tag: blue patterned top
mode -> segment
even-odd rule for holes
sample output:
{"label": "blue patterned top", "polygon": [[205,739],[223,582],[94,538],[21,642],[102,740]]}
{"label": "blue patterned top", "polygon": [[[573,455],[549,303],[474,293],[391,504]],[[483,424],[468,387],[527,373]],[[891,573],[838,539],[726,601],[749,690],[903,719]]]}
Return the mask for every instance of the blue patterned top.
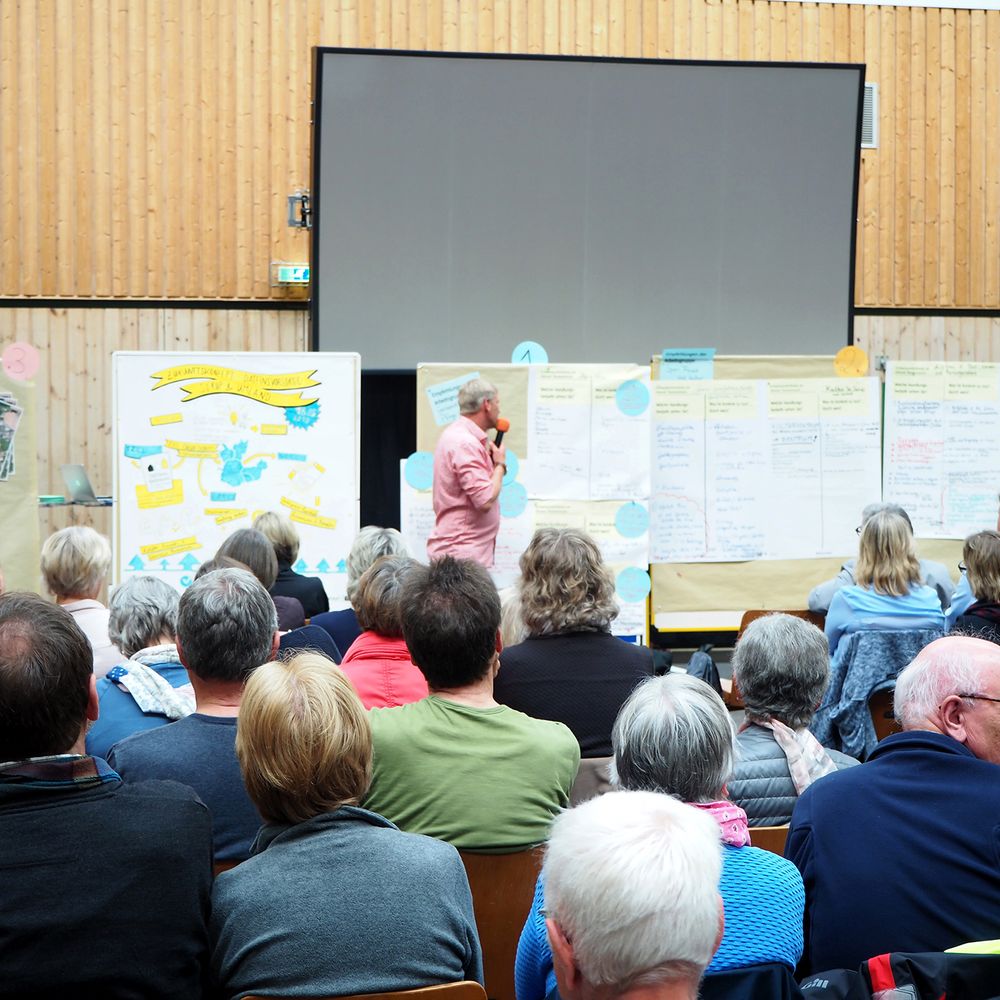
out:
{"label": "blue patterned top", "polygon": [[[705,974],[765,963],[782,963],[794,969],[803,951],[804,886],[798,871],[792,863],[770,852],[755,848],[724,845],[722,871],[719,888],[725,910],[725,932],[720,946]],[[542,1000],[557,987],[543,914],[543,879],[541,875],[537,882],[533,902],[518,944],[515,972],[516,1000]]]}

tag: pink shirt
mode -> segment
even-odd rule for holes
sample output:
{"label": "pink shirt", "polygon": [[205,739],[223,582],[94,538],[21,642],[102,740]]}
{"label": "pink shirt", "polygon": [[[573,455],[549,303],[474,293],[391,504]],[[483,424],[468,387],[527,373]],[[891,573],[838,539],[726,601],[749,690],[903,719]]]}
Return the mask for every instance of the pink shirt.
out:
{"label": "pink shirt", "polygon": [[436,523],[427,544],[428,558],[435,559],[447,555],[474,560],[488,568],[493,565],[495,544],[500,519],[499,502],[490,503],[493,491],[493,463],[489,453],[486,432],[466,416],[461,416],[442,432],[435,450],[433,474],[433,506],[436,516]]}
{"label": "pink shirt", "polygon": [[418,667],[412,663],[409,651],[403,639],[385,637],[365,630],[353,643],[343,658],[341,668],[350,680],[366,709],[377,707],[394,707],[420,700],[428,695],[428,684]]}

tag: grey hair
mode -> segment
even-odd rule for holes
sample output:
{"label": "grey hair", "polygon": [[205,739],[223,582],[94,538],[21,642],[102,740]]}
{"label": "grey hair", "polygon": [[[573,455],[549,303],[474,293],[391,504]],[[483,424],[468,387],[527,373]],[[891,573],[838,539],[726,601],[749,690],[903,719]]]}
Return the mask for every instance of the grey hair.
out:
{"label": "grey hair", "polygon": [[238,569],[218,569],[195,581],[180,598],[177,622],[177,637],[185,666],[203,680],[244,681],[255,668],[271,659],[274,635],[278,626],[276,608],[268,592],[250,572]]}
{"label": "grey hair", "polygon": [[912,535],[913,530],[912,523],[908,514],[904,508],[898,504],[885,502],[878,502],[867,505],[862,511],[861,522],[862,526],[869,520],[877,514],[884,512],[896,515],[902,517],[906,522],[909,527]]}
{"label": "grey hair", "polygon": [[734,770],[735,733],[724,702],[707,683],[685,674],[671,673],[644,681],[632,694],[619,713],[612,730],[613,761],[611,767],[612,785],[628,790],[663,792],[686,802],[705,802],[717,800]]}
{"label": "grey hair", "polygon": [[476,413],[481,407],[484,401],[497,398],[497,388],[485,379],[475,378],[467,382],[459,389],[458,396],[459,413],[464,414]]}
{"label": "grey hair", "polygon": [[[968,638],[950,637],[931,644],[923,649],[898,675],[894,692],[894,713],[904,730],[921,728],[922,723],[932,717],[945,698],[955,694],[979,694],[984,687],[983,669],[985,661],[970,654],[954,643],[969,642]],[[938,643],[949,643],[943,649]]]}
{"label": "grey hair", "polygon": [[111,546],[107,538],[89,526],[75,525],[58,530],[49,536],[43,544],[40,555],[40,567],[48,589],[56,598],[91,598],[98,592],[107,575],[112,556]]}
{"label": "grey hair", "polygon": [[131,576],[115,589],[109,602],[109,636],[125,657],[131,657],[137,652],[155,643],[163,636],[168,636],[171,642],[175,640],[179,595],[175,589],[159,578],[146,574]]}
{"label": "grey hair", "polygon": [[752,721],[777,720],[796,730],[808,725],[829,684],[829,647],[824,633],[806,620],[785,614],[773,614],[755,620],[745,630],[736,647],[732,662],[733,677],[745,704],[747,717]]}
{"label": "grey hair", "polygon": [[347,576],[346,599],[353,604],[361,576],[379,557],[391,555],[410,555],[409,550],[400,532],[396,529],[376,526],[367,526],[360,529],[353,543],[346,561]]}

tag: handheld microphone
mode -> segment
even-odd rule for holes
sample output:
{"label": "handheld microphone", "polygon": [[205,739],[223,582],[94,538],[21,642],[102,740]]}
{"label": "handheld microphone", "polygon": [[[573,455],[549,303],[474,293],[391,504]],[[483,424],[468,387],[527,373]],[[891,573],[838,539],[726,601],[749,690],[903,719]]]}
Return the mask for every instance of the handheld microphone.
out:
{"label": "handheld microphone", "polygon": [[494,443],[498,448],[501,445],[505,432],[509,430],[510,426],[509,420],[501,417],[497,419],[496,428],[496,433]]}

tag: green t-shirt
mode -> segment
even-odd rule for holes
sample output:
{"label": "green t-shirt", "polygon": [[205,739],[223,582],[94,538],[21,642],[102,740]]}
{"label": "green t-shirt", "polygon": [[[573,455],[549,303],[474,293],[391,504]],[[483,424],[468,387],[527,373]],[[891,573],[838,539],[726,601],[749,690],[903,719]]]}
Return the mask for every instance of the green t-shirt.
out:
{"label": "green t-shirt", "polygon": [[578,741],[564,724],[534,719],[506,706],[482,709],[463,706],[432,695],[417,702],[393,708],[374,708],[370,713],[374,747],[373,783],[364,807],[384,816],[405,831],[432,836],[466,850],[512,850],[546,841],[554,815],[567,804],[580,759]]}

